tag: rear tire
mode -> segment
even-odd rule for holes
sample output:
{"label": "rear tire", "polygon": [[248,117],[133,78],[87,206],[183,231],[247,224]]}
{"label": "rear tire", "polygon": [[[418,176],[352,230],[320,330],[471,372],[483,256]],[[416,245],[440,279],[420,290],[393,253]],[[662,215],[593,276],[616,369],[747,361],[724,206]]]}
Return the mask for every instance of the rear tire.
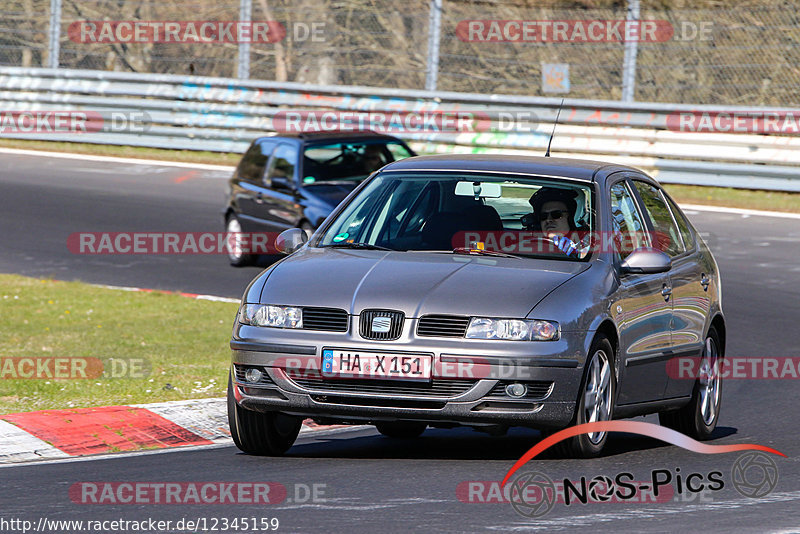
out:
{"label": "rear tire", "polygon": [[256,412],[242,408],[235,401],[232,382],[229,376],[227,399],[228,418],[231,435],[236,446],[242,451],[248,454],[264,456],[279,456],[284,454],[294,443],[302,425],[302,418],[287,415],[279,412]]}
{"label": "rear tire", "polygon": [[393,438],[404,439],[410,439],[418,437],[426,430],[427,426],[425,423],[410,422],[402,421],[397,421],[393,422],[386,422],[376,423],[376,428],[382,435]]}
{"label": "rear tire", "polygon": [[[592,342],[585,368],[586,369],[576,404],[576,411],[571,426],[600,421],[610,421],[613,417],[614,400],[616,393],[616,381],[613,363],[615,359],[613,347],[605,335],[599,333]],[[600,455],[608,437],[607,432],[583,434],[566,439],[553,446],[554,452],[557,456],[576,458],[592,458]],[[543,438],[557,431],[544,431]]]}
{"label": "rear tire", "polygon": [[659,420],[661,425],[675,430],[698,440],[709,440],[718,422],[722,398],[722,382],[719,370],[721,360],[724,356],[716,329],[712,326],[709,330],[700,362],[699,375],[695,383],[690,402],[681,409],[659,413]]}

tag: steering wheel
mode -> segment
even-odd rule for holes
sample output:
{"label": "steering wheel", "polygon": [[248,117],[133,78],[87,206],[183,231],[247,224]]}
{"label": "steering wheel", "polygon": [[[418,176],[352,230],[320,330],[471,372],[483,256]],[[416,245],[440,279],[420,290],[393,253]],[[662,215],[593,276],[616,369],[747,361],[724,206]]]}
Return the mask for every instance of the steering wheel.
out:
{"label": "steering wheel", "polygon": [[325,165],[329,164],[338,159],[340,159],[344,157],[344,152],[340,152],[340,153],[332,158],[325,160],[317,162],[317,163],[321,165]]}

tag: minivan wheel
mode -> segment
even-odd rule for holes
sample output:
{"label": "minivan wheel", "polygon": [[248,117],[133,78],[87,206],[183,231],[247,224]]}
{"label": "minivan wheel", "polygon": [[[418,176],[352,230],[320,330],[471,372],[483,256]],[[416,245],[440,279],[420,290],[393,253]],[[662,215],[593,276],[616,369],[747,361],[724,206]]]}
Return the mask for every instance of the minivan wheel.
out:
{"label": "minivan wheel", "polygon": [[229,376],[227,399],[228,418],[231,435],[236,446],[242,451],[248,454],[266,456],[279,456],[285,453],[294,443],[302,426],[302,418],[288,415],[278,412],[269,412],[265,413],[248,410],[241,407],[235,401],[232,382]]}
{"label": "minivan wheel", "polygon": [[255,262],[256,256],[249,254],[243,252],[243,241],[241,237],[242,227],[240,222],[235,214],[231,213],[226,220],[226,249],[229,261],[232,266],[240,267],[249,265]]}
{"label": "minivan wheel", "polygon": [[425,423],[402,421],[394,421],[392,422],[380,422],[375,424],[376,428],[382,435],[393,438],[408,439],[415,438],[421,435],[426,430],[427,426]]}
{"label": "minivan wheel", "polygon": [[[590,349],[585,368],[585,372],[576,405],[576,412],[573,417],[572,426],[591,422],[608,421],[612,419],[614,402],[616,390],[616,379],[613,365],[614,359],[614,350],[608,338],[604,334],[600,334],[595,337]],[[560,442],[554,446],[554,452],[560,456],[580,458],[591,458],[600,455],[607,439],[607,432],[588,433],[569,438]],[[556,431],[546,431],[542,435],[550,435]]]}
{"label": "minivan wheel", "polygon": [[720,367],[723,356],[719,339],[716,329],[712,325],[706,337],[697,377],[690,402],[681,409],[659,413],[660,424],[699,440],[706,440],[710,438],[717,424],[722,400],[722,382],[720,372]]}

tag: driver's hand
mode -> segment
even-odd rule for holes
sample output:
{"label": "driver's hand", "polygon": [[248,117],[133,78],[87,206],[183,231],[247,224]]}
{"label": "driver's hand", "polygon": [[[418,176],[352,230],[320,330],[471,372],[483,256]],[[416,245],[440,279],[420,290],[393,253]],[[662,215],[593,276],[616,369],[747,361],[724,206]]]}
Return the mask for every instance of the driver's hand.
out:
{"label": "driver's hand", "polygon": [[577,245],[573,241],[566,237],[562,236],[556,236],[552,238],[553,244],[568,256],[575,254],[577,251]]}

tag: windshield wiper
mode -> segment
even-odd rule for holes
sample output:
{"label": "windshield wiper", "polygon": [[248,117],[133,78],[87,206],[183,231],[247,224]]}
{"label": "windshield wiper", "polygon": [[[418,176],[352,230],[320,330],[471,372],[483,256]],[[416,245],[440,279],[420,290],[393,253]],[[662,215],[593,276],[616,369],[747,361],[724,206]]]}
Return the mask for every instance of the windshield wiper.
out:
{"label": "windshield wiper", "polygon": [[462,247],[457,247],[452,250],[452,253],[459,254],[469,254],[484,255],[504,257],[514,258],[518,258],[519,256],[514,255],[501,252],[484,250],[485,249],[481,249]]}
{"label": "windshield wiper", "polygon": [[340,243],[335,243],[327,245],[323,245],[322,248],[343,248],[356,249],[371,250],[394,251],[398,250],[367,243],[353,242],[342,242]]}

